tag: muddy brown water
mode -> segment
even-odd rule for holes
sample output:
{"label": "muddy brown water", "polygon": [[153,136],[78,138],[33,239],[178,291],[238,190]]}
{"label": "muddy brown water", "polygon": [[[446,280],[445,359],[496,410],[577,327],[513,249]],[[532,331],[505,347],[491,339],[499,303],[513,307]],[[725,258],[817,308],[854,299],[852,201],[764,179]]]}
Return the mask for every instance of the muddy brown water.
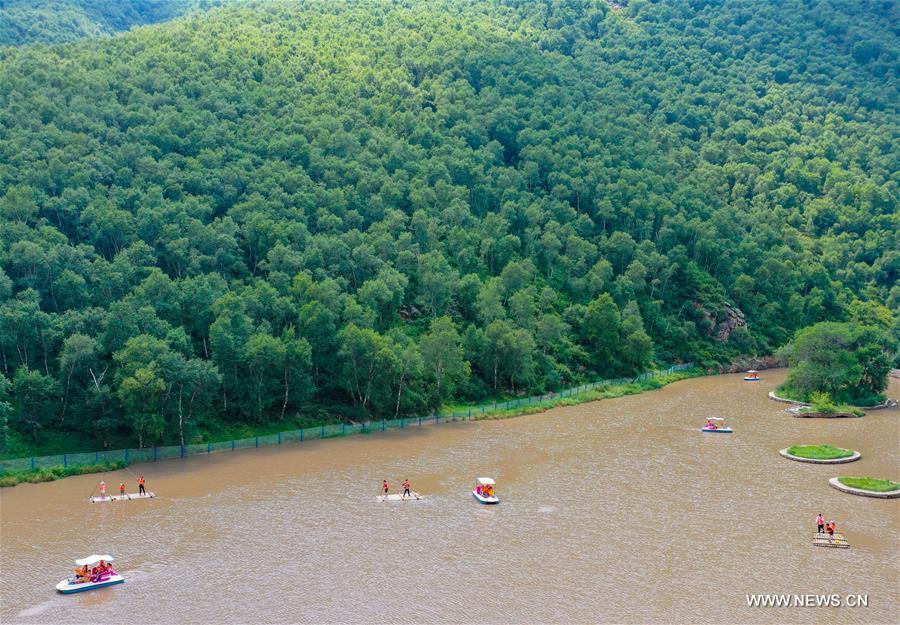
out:
{"label": "muddy brown water", "polygon": [[[85,500],[101,477],[94,475],[0,490],[0,620],[19,623],[250,623],[269,622],[416,623],[696,622],[896,623],[900,601],[900,500],[878,500],[843,494],[827,486],[834,474],[900,478],[898,409],[874,411],[862,419],[795,419],[765,395],[783,379],[785,371],[765,371],[760,383],[744,383],[739,374],[692,379],[641,395],[581,405],[503,421],[447,424],[352,438],[245,450],[135,466],[158,496],[155,500],[91,505]],[[113,553],[127,584],[71,596],[56,595],[54,585],[70,571],[72,559],[92,553]],[[868,608],[749,608],[747,593],[868,594]],[[777,450],[795,443],[831,443],[861,451],[861,461],[841,466],[806,465],[781,458]],[[853,547],[848,550],[817,548],[810,544],[816,514],[834,519]],[[397,485],[408,476],[425,501],[380,503],[375,500],[383,477]],[[475,477],[496,477],[500,506],[480,506],[470,495]],[[729,416],[735,434],[711,435],[698,432],[704,416]],[[102,476],[110,484],[136,480],[124,471]],[[900,384],[894,379],[889,393],[900,396]]]}

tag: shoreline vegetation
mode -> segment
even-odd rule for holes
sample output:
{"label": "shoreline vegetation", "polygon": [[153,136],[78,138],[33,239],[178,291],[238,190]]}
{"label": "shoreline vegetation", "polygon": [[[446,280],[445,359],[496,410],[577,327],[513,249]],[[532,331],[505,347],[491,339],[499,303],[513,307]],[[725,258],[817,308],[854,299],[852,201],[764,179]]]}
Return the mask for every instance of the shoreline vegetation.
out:
{"label": "shoreline vegetation", "polygon": [[856,453],[854,450],[834,447],[826,444],[824,445],[795,445],[787,449],[787,453],[795,457],[817,460],[832,460],[851,457]]}
{"label": "shoreline vegetation", "polygon": [[127,465],[121,461],[114,461],[82,466],[59,466],[43,467],[32,470],[12,472],[7,474],[0,475],[0,488],[14,486],[20,483],[37,483],[53,481],[72,476],[113,471],[125,468]]}
{"label": "shoreline vegetation", "polygon": [[828,393],[813,393],[811,399],[807,401],[800,400],[790,396],[790,392],[785,392],[783,386],[769,393],[770,399],[784,403],[792,403],[796,406],[790,409],[795,415],[812,416],[820,415],[825,417],[832,416],[843,416],[860,417],[865,416],[864,409],[876,409],[885,405],[886,399],[880,405],[863,407],[846,404],[836,404],[832,402]]}
{"label": "shoreline vegetation", "polygon": [[[457,414],[468,409],[485,408],[484,414],[474,414],[470,417],[473,421],[505,419],[544,412],[554,408],[569,406],[632,395],[659,389],[672,383],[686,379],[705,376],[709,374],[699,366],[684,370],[672,372],[638,381],[615,384],[603,385],[581,392],[568,395],[564,393],[556,393],[544,400],[522,404],[509,408],[492,408],[505,402],[497,402],[487,405],[473,405],[455,404],[444,407],[440,414]],[[15,471],[0,474],[0,487],[10,487],[20,483],[35,483],[51,481],[75,475],[119,470],[128,466],[126,462],[116,461],[80,466],[56,466],[42,467],[31,470]],[[265,433],[258,430],[248,435],[272,435],[267,427]],[[210,440],[210,444],[228,442],[230,438]],[[341,438],[352,435],[337,433],[326,438]],[[380,430],[377,426],[361,432],[368,433]]]}

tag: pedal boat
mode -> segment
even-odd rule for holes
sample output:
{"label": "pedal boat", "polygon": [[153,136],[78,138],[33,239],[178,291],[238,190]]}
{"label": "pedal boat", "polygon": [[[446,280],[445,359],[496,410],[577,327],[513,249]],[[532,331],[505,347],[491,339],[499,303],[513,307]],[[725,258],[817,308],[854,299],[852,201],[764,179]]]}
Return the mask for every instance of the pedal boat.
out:
{"label": "pedal boat", "polygon": [[743,380],[746,381],[760,381],[759,373],[755,370],[748,370]]}
{"label": "pedal boat", "polygon": [[472,492],[472,494],[479,503],[488,505],[501,503],[500,502],[499,498],[492,494],[496,482],[491,478],[481,477],[476,480],[476,487]]}
{"label": "pedal boat", "polygon": [[[732,433],[733,431],[731,427],[726,426],[722,425],[719,425],[715,427],[702,426],[701,432],[712,433]],[[725,420],[721,418],[711,417],[707,421],[718,422],[722,422]]]}
{"label": "pedal boat", "polygon": [[[71,594],[124,583],[125,579],[119,574],[113,570],[100,575],[96,581],[79,581],[76,575],[61,581],[56,585],[56,589],[63,594]],[[75,560],[75,564],[80,567],[85,566],[92,567],[100,563],[101,560],[109,563],[114,559],[108,555],[93,555],[82,559]]]}

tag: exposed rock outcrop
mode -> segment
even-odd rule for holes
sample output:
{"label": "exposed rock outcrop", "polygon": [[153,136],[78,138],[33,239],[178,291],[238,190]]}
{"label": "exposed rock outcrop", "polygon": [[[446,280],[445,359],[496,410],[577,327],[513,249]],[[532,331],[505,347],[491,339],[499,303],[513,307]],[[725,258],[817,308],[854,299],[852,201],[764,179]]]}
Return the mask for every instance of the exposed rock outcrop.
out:
{"label": "exposed rock outcrop", "polygon": [[747,324],[744,313],[738,308],[728,304],[724,304],[723,309],[725,316],[722,320],[716,320],[716,324],[714,328],[714,333],[717,339],[722,342],[727,342],[735,330],[739,327],[746,327]]}

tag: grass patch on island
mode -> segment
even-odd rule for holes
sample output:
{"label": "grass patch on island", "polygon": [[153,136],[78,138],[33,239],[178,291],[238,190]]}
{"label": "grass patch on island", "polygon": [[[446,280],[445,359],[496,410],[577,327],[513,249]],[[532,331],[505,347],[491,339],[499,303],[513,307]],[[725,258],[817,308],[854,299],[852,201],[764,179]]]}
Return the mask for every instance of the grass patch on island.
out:
{"label": "grass patch on island", "polygon": [[874,492],[888,492],[900,489],[900,483],[889,480],[864,477],[839,477],[838,481],[842,484],[849,487]]}
{"label": "grass patch on island", "polygon": [[830,460],[851,457],[855,452],[852,450],[834,447],[830,445],[796,445],[787,449],[787,453],[791,455],[803,458],[818,460]]}

